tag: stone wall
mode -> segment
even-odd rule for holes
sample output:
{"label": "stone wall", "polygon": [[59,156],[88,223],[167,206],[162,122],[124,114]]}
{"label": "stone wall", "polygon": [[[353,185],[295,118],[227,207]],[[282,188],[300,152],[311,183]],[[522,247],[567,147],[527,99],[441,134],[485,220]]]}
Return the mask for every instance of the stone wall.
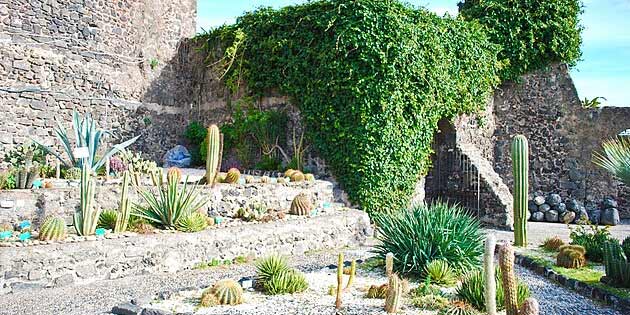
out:
{"label": "stone wall", "polygon": [[178,74],[178,68],[171,65],[173,61],[187,62],[182,55],[186,51],[181,39],[195,35],[196,0],[173,1],[169,0],[136,1],[130,0],[103,1],[91,0],[82,1],[64,0],[0,0],[0,101],[0,109],[5,114],[0,118],[1,152],[31,137],[50,143],[54,142],[52,132],[53,118],[59,118],[68,122],[73,109],[83,112],[90,112],[98,119],[100,126],[114,131],[113,137],[107,140],[112,142],[135,135],[142,136],[136,147],[157,159],[163,152],[177,143],[190,114],[190,104],[182,102],[168,93],[190,84]]}
{"label": "stone wall", "polygon": [[[203,185],[200,189],[202,194],[209,198],[208,211],[210,215],[233,216],[239,208],[259,204],[263,204],[270,208],[281,210],[287,210],[294,197],[301,192],[305,192],[311,196],[316,205],[333,201],[333,183],[318,180],[313,182],[278,184],[273,183],[265,184],[216,184],[214,188]],[[64,217],[68,225],[72,225],[72,215],[80,203],[79,187],[69,188],[35,189],[31,190],[10,190],[0,191],[0,223],[9,223],[14,224],[24,220],[31,220],[37,227],[47,216],[54,215]],[[120,198],[120,185],[98,185],[95,197],[95,205],[102,209],[117,209]],[[131,202],[141,202],[135,189],[131,188],[129,193]]]}
{"label": "stone wall", "polygon": [[193,267],[197,264],[215,259],[232,259],[239,255],[258,257],[274,253],[286,255],[300,255],[308,251],[362,244],[371,233],[370,223],[367,214],[358,210],[343,210],[310,218],[291,216],[282,221],[209,229],[196,233],[185,233],[142,235],[112,239],[22,247],[3,247],[0,251],[0,294],[37,287],[59,287],[76,283],[87,283],[102,279],[114,279],[144,273],[170,273]]}

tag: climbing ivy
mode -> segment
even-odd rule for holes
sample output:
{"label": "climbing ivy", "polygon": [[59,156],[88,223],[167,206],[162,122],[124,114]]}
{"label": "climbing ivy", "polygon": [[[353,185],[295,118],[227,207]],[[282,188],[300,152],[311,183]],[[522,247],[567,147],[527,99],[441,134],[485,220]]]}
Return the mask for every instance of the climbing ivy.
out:
{"label": "climbing ivy", "polygon": [[501,45],[502,49],[498,57],[510,64],[501,71],[501,79],[506,80],[513,80],[526,73],[546,68],[549,64],[561,62],[574,66],[581,56],[581,32],[583,28],[580,25],[579,16],[583,12],[581,0],[555,0],[551,1],[531,0],[466,0],[460,2],[460,15],[467,20],[475,20],[486,27],[492,42]]}
{"label": "climbing ivy", "polygon": [[[208,64],[217,67],[228,87],[239,88],[245,81],[251,94],[262,95],[271,90],[288,95],[299,108],[312,142],[352,200],[368,211],[392,211],[407,205],[418,177],[425,173],[433,137],[440,119],[454,117],[459,114],[476,112],[484,106],[498,80],[499,63],[496,58],[499,48],[490,42],[480,25],[448,17],[440,17],[424,9],[417,9],[394,0],[323,0],[279,9],[261,8],[239,17],[235,24],[221,27],[198,37],[209,56]],[[217,54],[217,46],[226,53]]]}

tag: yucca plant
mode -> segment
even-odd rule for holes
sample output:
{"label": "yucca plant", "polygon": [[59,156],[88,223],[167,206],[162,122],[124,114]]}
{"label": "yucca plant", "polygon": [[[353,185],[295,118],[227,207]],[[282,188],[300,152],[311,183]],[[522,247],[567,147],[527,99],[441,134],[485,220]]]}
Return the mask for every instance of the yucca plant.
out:
{"label": "yucca plant", "polygon": [[178,186],[178,179],[174,173],[167,176],[167,186],[157,187],[158,192],[157,196],[150,191],[139,188],[139,194],[146,204],[134,204],[134,216],[143,218],[166,229],[176,229],[179,221],[190,216],[195,211],[205,206],[208,201],[205,197],[201,195],[197,186],[189,187],[186,180],[180,189]]}
{"label": "yucca plant", "polygon": [[71,143],[68,133],[59,120],[56,120],[57,125],[53,130],[59,140],[69,160],[64,159],[61,152],[60,154],[49,147],[39,143],[44,149],[55,156],[67,167],[81,167],[83,163],[84,159],[74,158],[73,149],[77,147],[87,147],[89,152],[88,156],[85,160],[92,172],[96,172],[110,157],[132,144],[139,138],[139,136],[115,145],[100,155],[97,155],[100,144],[103,136],[110,134],[110,132],[105,130],[97,129],[96,123],[89,113],[82,117],[77,111],[73,111],[72,118],[72,127],[75,140]]}
{"label": "yucca plant", "polygon": [[613,138],[602,143],[602,152],[593,152],[593,162],[597,165],[605,169],[619,179],[626,185],[630,186],[630,138]]}
{"label": "yucca plant", "polygon": [[404,274],[412,274],[422,277],[428,264],[435,260],[444,260],[457,274],[467,270],[478,268],[481,262],[480,258],[483,253],[483,237],[478,220],[465,213],[460,206],[451,206],[441,202],[437,202],[429,206],[422,206],[392,214],[386,213],[375,213],[373,217],[378,233],[379,244],[375,246],[373,251],[384,259],[387,253],[393,253],[395,258],[394,268],[396,272]]}

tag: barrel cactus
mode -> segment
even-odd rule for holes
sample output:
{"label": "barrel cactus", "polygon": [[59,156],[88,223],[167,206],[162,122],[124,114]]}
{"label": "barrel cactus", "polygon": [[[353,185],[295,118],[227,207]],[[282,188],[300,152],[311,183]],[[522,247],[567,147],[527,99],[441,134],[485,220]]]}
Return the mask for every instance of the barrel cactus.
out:
{"label": "barrel cactus", "polygon": [[263,176],[260,178],[260,182],[263,183],[270,183],[271,180],[269,176]]}
{"label": "barrel cactus", "polygon": [[315,179],[314,175],[309,173],[308,173],[304,175],[306,181],[314,181]]}
{"label": "barrel cactus", "polygon": [[277,179],[277,183],[279,184],[283,184],[287,183],[287,182],[286,178],[282,177],[280,177]]}
{"label": "barrel cactus", "polygon": [[526,229],[528,209],[528,190],[529,186],[528,175],[528,160],[529,156],[528,149],[528,142],[526,137],[522,135],[518,135],[514,137],[512,145],[512,161],[514,181],[513,198],[514,224],[514,228],[515,246],[527,246],[527,233]]}
{"label": "barrel cactus", "polygon": [[559,252],[557,256],[557,265],[566,268],[577,269],[582,267],[586,264],[585,253],[585,248],[581,246],[577,245],[564,245],[559,248]]}
{"label": "barrel cactus", "polygon": [[227,183],[237,183],[240,178],[241,173],[240,172],[237,168],[233,168],[229,169],[225,177],[224,182]]}
{"label": "barrel cactus", "polygon": [[292,174],[299,171],[292,169],[288,169],[284,172],[284,176],[287,177],[291,177]]}
{"label": "barrel cactus", "polygon": [[545,239],[542,245],[543,248],[550,251],[558,251],[561,246],[565,245],[564,241],[560,238],[557,236],[556,236],[549,238]]}
{"label": "barrel cactus", "polygon": [[211,288],[203,291],[202,294],[199,304],[199,306],[204,307],[208,307],[215,306],[220,304],[218,299],[214,293]]}
{"label": "barrel cactus", "polygon": [[228,279],[224,280],[220,280],[211,288],[211,292],[215,295],[218,300],[219,304],[224,305],[234,305],[241,304],[243,300],[243,290],[239,283],[233,280]]}
{"label": "barrel cactus", "polygon": [[312,209],[313,209],[313,205],[309,197],[304,193],[299,193],[293,200],[291,204],[290,211],[289,213],[295,215],[309,215]]}
{"label": "barrel cactus", "polygon": [[299,171],[294,171],[289,177],[291,182],[297,182],[304,181],[305,179],[305,177],[303,173]]}
{"label": "barrel cactus", "polygon": [[366,295],[367,298],[374,299],[385,299],[388,287],[388,284],[384,284],[379,286],[375,285],[370,286]]}
{"label": "barrel cactus", "polygon": [[254,183],[256,182],[255,178],[253,176],[249,175],[245,177],[245,183],[249,184]]}
{"label": "barrel cactus", "polygon": [[43,223],[40,227],[39,234],[39,240],[44,241],[57,241],[65,239],[67,234],[66,225],[65,221],[61,218],[57,217],[48,217]]}

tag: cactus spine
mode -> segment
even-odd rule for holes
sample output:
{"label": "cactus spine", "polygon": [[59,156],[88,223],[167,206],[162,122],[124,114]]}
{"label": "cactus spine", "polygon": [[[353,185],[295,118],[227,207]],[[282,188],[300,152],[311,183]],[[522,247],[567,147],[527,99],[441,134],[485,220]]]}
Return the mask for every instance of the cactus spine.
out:
{"label": "cactus spine", "polygon": [[514,222],[514,228],[515,246],[527,246],[527,233],[526,229],[528,208],[528,160],[529,156],[528,149],[528,142],[526,137],[522,135],[518,135],[514,137],[512,145],[512,159],[514,182],[513,202]]}
{"label": "cactus spine", "polygon": [[208,144],[207,148],[206,165],[206,181],[208,185],[214,185],[216,177],[218,173],[220,165],[219,166],[222,147],[222,142],[220,133],[219,129],[217,125],[213,124],[208,128],[207,135],[207,140]]}
{"label": "cactus spine", "polygon": [[89,168],[85,160],[82,167],[80,189],[80,207],[75,212],[73,218],[75,229],[78,235],[82,236],[86,236],[94,234],[101,214],[101,210],[95,209],[93,204],[95,191],[94,192],[95,182],[91,175],[91,168]]}
{"label": "cactus spine", "polygon": [[496,244],[496,240],[494,234],[489,234],[486,239],[485,243],[485,247],[483,263],[485,282],[484,290],[485,289],[484,295],[487,313],[489,315],[496,315],[497,312],[496,307],[496,281],[495,276],[494,257],[494,253]]}
{"label": "cactus spine", "polygon": [[131,177],[129,171],[123,171],[122,185],[121,198],[119,206],[119,212],[116,221],[114,232],[119,233],[125,232],[127,229],[131,211],[130,210],[129,199],[128,194],[130,179]]}
{"label": "cactus spine", "polygon": [[65,239],[66,235],[67,235],[65,222],[62,218],[56,217],[48,217],[41,226],[40,229],[38,238],[42,241],[57,241]]}
{"label": "cactus spine", "polygon": [[403,293],[403,286],[401,281],[397,274],[392,274],[389,278],[388,284],[388,288],[385,301],[385,311],[388,313],[397,313],[400,307]]}
{"label": "cactus spine", "polygon": [[529,150],[526,137],[522,135],[517,135],[512,142],[512,173],[514,177],[514,246],[527,246],[527,209],[528,205],[527,200],[527,195],[529,188]]}
{"label": "cactus spine", "polygon": [[386,274],[389,278],[393,273],[393,260],[394,256],[393,253],[387,253],[386,255],[385,264],[386,270]]}
{"label": "cactus spine", "polygon": [[506,310],[506,315],[518,315],[517,288],[517,284],[514,269],[514,251],[512,246],[507,243],[500,247],[499,254],[499,266],[501,270],[503,288],[504,292],[504,302]]}

